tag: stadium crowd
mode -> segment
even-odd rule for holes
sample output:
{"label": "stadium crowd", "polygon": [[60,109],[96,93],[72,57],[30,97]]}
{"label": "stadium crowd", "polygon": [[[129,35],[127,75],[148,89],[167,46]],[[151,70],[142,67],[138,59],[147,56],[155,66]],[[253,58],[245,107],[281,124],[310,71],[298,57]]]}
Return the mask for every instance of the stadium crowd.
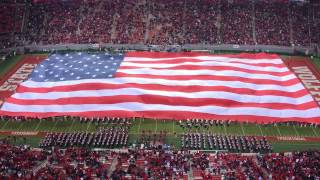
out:
{"label": "stadium crowd", "polygon": [[316,179],[320,177],[320,151],[311,151],[287,153],[247,154],[237,154],[221,152],[213,153],[194,152],[183,150],[178,150],[162,149],[161,147],[149,149],[125,149],[113,151],[100,149],[74,148],[61,149],[56,147],[48,149],[35,149],[25,146],[15,146],[10,144],[5,140],[0,140],[0,176],[4,178],[15,179],[21,178],[32,179],[37,179],[41,177],[43,179],[64,179],[68,178],[77,179],[90,179],[94,178],[113,179],[135,179],[139,178],[143,179],[152,178],[159,179],[166,178],[187,179],[191,175],[196,179],[214,179],[212,178],[238,179]]}
{"label": "stadium crowd", "polygon": [[48,3],[31,3],[28,13],[24,13],[24,4],[4,3],[0,10],[0,36],[8,37],[6,33],[10,33],[10,43],[0,40],[0,47],[3,48],[15,45],[30,44],[89,43],[143,44],[169,45],[174,44],[231,44],[252,45],[256,44],[290,46],[309,46],[313,43],[320,44],[320,14],[318,10],[320,5],[315,1],[303,4],[277,0],[269,1],[255,1],[245,0],[223,1],[216,0],[194,1],[172,1],[168,0],[156,1],[130,0],[116,1],[72,0],[70,1],[55,1]]}

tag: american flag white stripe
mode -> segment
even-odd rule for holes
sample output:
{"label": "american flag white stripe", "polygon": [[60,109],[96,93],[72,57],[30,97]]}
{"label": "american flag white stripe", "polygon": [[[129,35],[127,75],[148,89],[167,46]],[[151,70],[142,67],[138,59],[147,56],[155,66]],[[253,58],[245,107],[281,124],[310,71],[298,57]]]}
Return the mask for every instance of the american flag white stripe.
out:
{"label": "american flag white stripe", "polygon": [[296,92],[300,90],[306,90],[301,83],[297,83],[292,85],[287,85],[289,86],[278,84],[280,85],[274,84],[261,84],[263,85],[253,83],[249,83],[237,81],[212,80],[183,80],[185,81],[177,80],[159,79],[155,78],[151,79],[152,78],[146,78],[124,77],[119,78],[107,79],[99,79],[91,80],[87,79],[75,81],[62,81],[53,83],[51,82],[41,82],[27,81],[21,84],[22,87],[39,88],[53,88],[59,86],[80,85],[84,83],[98,83],[105,84],[103,83],[112,84],[120,84],[118,85],[130,83],[143,84],[147,85],[150,84],[154,84],[172,86],[182,86],[187,88],[189,86],[199,86],[210,87],[223,86],[233,88],[247,88],[253,90],[275,90],[285,92]]}
{"label": "american flag white stripe", "polygon": [[274,64],[278,64],[283,65],[283,63],[281,59],[280,58],[272,59],[266,59],[260,58],[262,59],[241,58],[220,57],[210,56],[190,56],[188,57],[176,57],[162,58],[158,58],[138,57],[126,57],[126,62],[132,62],[136,61],[141,62],[143,61],[147,63],[152,62],[162,61],[164,62],[174,60],[183,60],[188,61],[189,59],[200,60],[198,61],[204,60],[204,61],[231,62],[235,62],[253,64],[258,64],[265,63]]}
{"label": "american flag white stripe", "polygon": [[211,66],[213,67],[218,66],[235,67],[244,69],[253,70],[258,70],[268,72],[288,72],[288,68],[284,67],[265,66],[263,67],[256,65],[251,65],[235,63],[223,62],[206,61],[204,62],[188,62],[172,64],[167,64],[162,62],[160,63],[153,63],[149,64],[145,63],[125,62],[122,63],[122,68],[125,66],[139,67],[150,68],[165,68],[177,67],[185,65],[187,65],[202,66],[207,67],[207,68]]}
{"label": "american flag white stripe", "polygon": [[292,74],[284,76],[279,77],[279,76],[270,75],[266,74],[255,74],[238,71],[234,71],[228,70],[224,71],[204,70],[172,70],[164,69],[158,70],[160,69],[144,68],[138,68],[134,69],[119,69],[118,72],[120,72],[128,74],[142,74],[153,75],[174,76],[187,75],[191,76],[198,75],[211,75],[213,74],[217,76],[221,76],[221,78],[226,77],[240,77],[252,79],[262,79],[278,81],[285,81],[293,79],[296,79],[296,76]]}
{"label": "american flag white stripe", "polygon": [[68,114],[88,116],[95,113],[100,115],[135,116],[155,118],[195,118],[199,117],[210,119],[218,118],[244,121],[255,119],[259,121],[274,121],[297,120],[307,122],[320,122],[320,112],[319,107],[295,75],[286,67],[278,56],[265,54],[212,56],[203,54],[193,54],[189,56],[184,53],[179,57],[179,53],[134,53],[127,54],[117,71],[114,78],[104,79],[87,79],[51,82],[38,82],[29,80],[21,84],[17,91],[3,106],[1,110],[9,115],[13,113],[40,116]]}
{"label": "american flag white stripe", "polygon": [[248,103],[281,103],[294,104],[298,105],[306,102],[313,101],[312,97],[308,94],[298,98],[287,97],[283,96],[265,95],[261,96],[251,95],[243,95],[239,96],[239,94],[220,91],[213,91],[189,92],[167,91],[153,90],[149,90],[138,88],[121,88],[123,89],[99,90],[92,90],[76,91],[72,91],[72,93],[60,92],[36,93],[16,93],[11,97],[18,99],[30,100],[43,99],[58,99],[62,98],[85,97],[103,97],[107,98],[107,96],[132,95],[137,95],[135,96],[144,95],[162,96],[171,97],[179,97],[196,99],[197,98],[225,99],[232,100],[239,102]]}

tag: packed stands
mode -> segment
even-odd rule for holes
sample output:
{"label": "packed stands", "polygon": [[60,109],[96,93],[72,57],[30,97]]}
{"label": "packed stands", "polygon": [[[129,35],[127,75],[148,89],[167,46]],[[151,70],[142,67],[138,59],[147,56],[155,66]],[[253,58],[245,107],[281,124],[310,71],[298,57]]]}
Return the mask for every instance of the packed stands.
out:
{"label": "packed stands", "polygon": [[124,0],[119,2],[122,2],[120,3],[117,2],[118,10],[117,12],[110,12],[110,14],[117,16],[113,18],[117,19],[116,20],[115,25],[114,39],[113,41],[114,43],[125,44],[143,44],[144,42],[146,31],[147,14],[147,10],[146,1],[133,0]]}
{"label": "packed stands", "polygon": [[114,1],[91,1],[86,4],[82,6],[82,10],[80,10],[81,15],[82,18],[79,23],[78,43],[92,43],[107,42],[111,42],[111,38],[112,26],[114,20],[115,14],[121,5]]}
{"label": "packed stands", "polygon": [[305,179],[315,179],[319,178],[320,174],[319,163],[320,157],[320,153],[317,151],[313,152],[295,152],[286,154],[282,153],[278,154],[269,154],[261,156],[257,156],[258,161],[268,174],[270,179],[275,178],[284,179],[288,178]]}
{"label": "packed stands", "polygon": [[42,34],[44,33],[45,20],[45,16],[47,11],[47,7],[43,5],[32,5],[31,3],[30,11],[30,15],[29,13],[30,18],[27,24],[26,25],[27,27],[25,33],[26,34],[25,37],[21,38],[21,40],[25,41],[26,44],[38,44],[43,42],[40,42],[42,38]]}
{"label": "packed stands", "polygon": [[319,1],[316,5],[316,3],[311,6],[309,11],[311,11],[311,15],[309,17],[310,23],[310,33],[311,43],[319,44],[320,40],[320,13],[319,11],[320,5]]}
{"label": "packed stands", "polygon": [[219,15],[219,6],[215,6],[214,4],[217,4],[218,1],[186,1],[185,9],[185,17],[184,15],[185,22],[183,27],[184,29],[184,37],[189,37],[184,39],[184,43],[189,44],[195,44],[199,43],[210,44],[216,44],[221,43],[218,34],[218,28],[220,28],[220,21],[221,19]]}
{"label": "packed stands", "polygon": [[47,23],[44,27],[44,34],[42,35],[42,39],[43,43],[48,44],[48,43],[52,44],[71,43],[77,43],[77,37],[76,35],[78,27],[78,23],[80,19],[80,4],[77,2],[69,1],[71,2],[63,3],[64,2],[59,3],[55,3],[49,4],[47,8],[48,8],[46,13],[47,19],[46,18]]}
{"label": "packed stands", "polygon": [[[24,36],[18,37],[27,44],[92,43],[139,44],[155,44],[159,45],[182,44],[220,44],[259,45],[304,46],[309,46],[314,43],[319,45],[320,37],[320,25],[319,4],[315,2],[307,4],[290,3],[286,1],[252,1],[246,0],[224,1],[213,0],[199,1],[143,1],[139,0],[131,1],[90,1],[75,0],[71,1],[56,1],[44,3],[31,3],[25,28],[23,32]],[[1,15],[0,32],[12,32],[15,24],[16,31],[21,29],[24,11],[24,4],[2,6]]]}
{"label": "packed stands", "polygon": [[4,177],[8,176],[14,178],[25,178],[30,179],[32,176],[32,169],[40,165],[42,161],[46,160],[46,154],[42,151],[31,149],[30,147],[26,146],[13,146],[9,144],[6,140],[1,140],[0,143],[0,177]]}
{"label": "packed stands", "polygon": [[0,4],[0,49],[4,49],[15,45],[15,42],[14,37],[16,33],[18,33],[22,32],[22,29],[24,21],[23,21],[25,13],[25,6],[22,2],[16,1],[18,2],[8,1],[2,1]]}
{"label": "packed stands", "polygon": [[35,171],[35,177],[38,178],[55,179],[59,178],[63,179],[70,178],[74,179],[87,178],[100,178],[107,179],[110,167],[115,157],[113,157],[117,154],[109,151],[91,151],[87,149],[81,148],[69,148],[65,149],[55,149],[52,151],[46,151],[47,155],[47,161]]}
{"label": "packed stands", "polygon": [[118,158],[115,171],[112,173],[111,178],[116,179],[123,177],[127,179],[138,178],[142,178],[144,179],[153,177],[157,179],[161,179],[166,177],[170,178],[170,177],[179,179],[184,177],[190,169],[189,162],[191,155],[187,152],[183,151],[179,152],[175,151],[168,151],[153,149],[155,150],[130,150],[126,153],[121,153]]}
{"label": "packed stands", "polygon": [[184,6],[184,1],[174,1],[166,0],[162,3],[158,3],[158,1],[152,1],[150,11],[150,21],[148,39],[147,44],[184,44],[183,26],[184,22],[183,18]]}
{"label": "packed stands", "polygon": [[275,178],[284,179],[316,179],[320,177],[319,167],[320,159],[320,155],[319,151],[309,151],[288,153],[248,154],[237,154],[221,152],[215,153],[192,152],[183,150],[174,150],[158,148],[144,149],[126,149],[113,151],[102,149],[70,148],[63,149],[55,148],[45,150],[41,149],[34,149],[24,146],[15,146],[11,145],[5,140],[1,140],[0,145],[0,176],[7,178],[44,178],[48,179],[65,178],[79,179],[84,178],[89,178],[135,179],[140,178],[144,179],[154,177],[159,179],[166,178],[187,179],[192,176],[195,179],[219,179],[223,178],[230,179],[271,179]]}
{"label": "packed stands", "polygon": [[263,171],[256,162],[255,156],[243,156],[239,154],[234,154],[222,153],[214,154],[194,153],[191,166],[192,168],[192,173],[193,179],[211,179],[215,178],[220,179],[226,178],[227,179],[255,179],[255,178],[259,179],[264,177]]}
{"label": "packed stands", "polygon": [[311,43],[311,39],[304,37],[308,37],[310,32],[309,31],[309,22],[310,24],[308,17],[309,14],[308,7],[299,5],[292,5],[291,8],[291,13],[290,15],[292,19],[292,24],[293,40],[293,44],[300,46],[306,46]]}
{"label": "packed stands", "polygon": [[[279,2],[264,1],[255,4],[256,33],[257,43],[260,44],[271,45],[275,45],[290,46],[290,37],[289,14],[289,7],[287,3]],[[267,29],[266,26],[270,26]]]}
{"label": "packed stands", "polygon": [[222,1],[221,8],[221,34],[222,42],[225,44],[239,44],[250,45],[254,44],[253,38],[252,17],[252,7],[250,1],[246,1],[244,0],[242,1],[237,1],[237,3],[231,4],[228,3],[228,1]]}
{"label": "packed stands", "polygon": [[0,6],[0,33],[4,33],[11,32],[14,30],[14,22],[15,4],[11,4],[7,3],[5,4]]}

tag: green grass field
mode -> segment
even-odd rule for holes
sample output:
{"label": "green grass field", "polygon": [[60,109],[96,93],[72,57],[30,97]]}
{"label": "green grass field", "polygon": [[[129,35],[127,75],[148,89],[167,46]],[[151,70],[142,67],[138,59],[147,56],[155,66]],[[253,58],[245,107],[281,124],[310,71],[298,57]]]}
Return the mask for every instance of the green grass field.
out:
{"label": "green grass field", "polygon": [[[220,126],[213,126],[208,129],[200,129],[200,132],[209,132],[224,135],[238,135],[279,136],[302,137],[320,137],[320,128],[280,125],[276,126],[270,125],[244,124],[239,124],[235,124]],[[72,132],[83,131],[94,132],[96,128],[101,126],[106,127],[111,126],[102,124],[98,126],[94,123],[81,123],[76,120],[68,120],[48,121],[45,120],[41,121],[16,122],[12,121],[0,121],[0,131],[35,131],[58,132]],[[180,134],[188,131],[181,128],[175,121],[143,119],[136,119],[129,131],[129,143],[134,143],[140,138],[142,131],[150,131],[153,133],[160,133],[160,131],[167,131],[168,135],[166,142],[176,147],[180,146],[179,138],[180,140]],[[272,143],[276,152],[282,151],[306,149],[320,149],[320,143],[304,142],[296,142],[278,141]],[[27,137],[27,143],[35,147],[39,144],[40,137]],[[196,133],[197,129],[194,128],[190,130]],[[23,142],[21,139],[17,144]]]}
{"label": "green grass field", "polygon": [[[270,136],[282,136],[305,137],[320,137],[320,128],[293,126],[281,125],[275,126],[271,125],[241,124],[232,124],[229,126],[215,126],[211,127],[207,130],[200,130],[206,132],[211,132],[216,134],[229,135],[247,135]],[[58,132],[64,132],[87,131],[92,132],[96,130],[97,126],[92,123],[81,123],[75,120],[61,120],[57,121],[34,121],[24,122],[0,121],[0,131],[35,131]],[[161,131],[166,131],[170,134],[166,139],[166,143],[179,147],[180,145],[179,141],[180,137],[179,135],[186,131],[179,126],[173,121],[156,120],[146,119],[138,119],[134,121],[129,133],[129,143],[135,142],[140,136],[142,131],[150,131],[158,134]],[[275,152],[309,149],[320,149],[320,142],[306,142],[278,141],[272,143]],[[23,56],[15,56],[0,64],[0,77],[2,76],[20,60]],[[31,145],[37,147],[41,137],[27,137],[25,142],[23,138],[18,138],[14,144],[22,144],[26,143]],[[314,64],[320,68],[320,58],[313,60]],[[104,127],[109,125],[100,125]],[[196,131],[196,129],[192,129],[192,131]],[[2,134],[0,137],[4,137]]]}

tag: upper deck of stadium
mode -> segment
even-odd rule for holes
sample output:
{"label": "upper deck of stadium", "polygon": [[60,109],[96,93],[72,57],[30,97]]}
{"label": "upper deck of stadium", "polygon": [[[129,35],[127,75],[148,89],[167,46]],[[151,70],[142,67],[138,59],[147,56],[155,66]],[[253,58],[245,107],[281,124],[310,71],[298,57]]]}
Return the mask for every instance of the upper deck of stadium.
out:
{"label": "upper deck of stadium", "polygon": [[229,1],[215,0],[196,1],[180,0],[175,1],[165,0],[123,0],[119,1],[109,0],[100,1],[90,0],[44,1],[6,1],[2,1],[0,8],[0,49],[16,46],[28,45],[65,44],[71,43],[80,44],[97,44],[95,43],[162,45],[207,44],[267,45],[294,46],[309,47],[320,43],[320,1],[303,2],[305,1],[296,2],[285,0],[262,1],[242,0],[233,0]]}

